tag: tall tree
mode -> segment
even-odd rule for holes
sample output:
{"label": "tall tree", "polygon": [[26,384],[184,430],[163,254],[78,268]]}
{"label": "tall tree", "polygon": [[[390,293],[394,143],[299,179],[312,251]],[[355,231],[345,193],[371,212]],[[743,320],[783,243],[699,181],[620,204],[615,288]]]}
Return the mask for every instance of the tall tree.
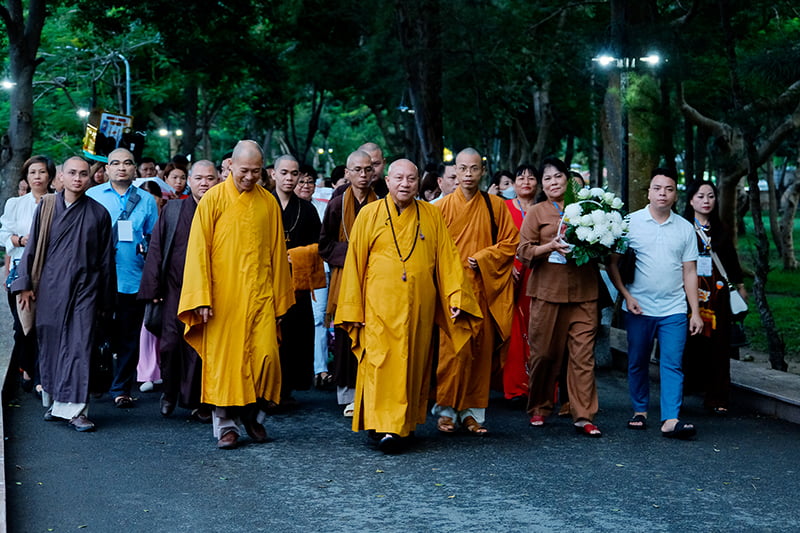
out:
{"label": "tall tree", "polygon": [[10,92],[10,113],[8,130],[0,142],[0,202],[4,204],[6,199],[16,191],[17,176],[24,162],[31,154],[33,142],[33,81],[36,68],[40,61],[37,56],[46,15],[46,0],[29,0],[24,6],[22,0],[7,0],[0,7],[0,18],[4,23],[8,39],[9,59],[9,69],[13,86]]}

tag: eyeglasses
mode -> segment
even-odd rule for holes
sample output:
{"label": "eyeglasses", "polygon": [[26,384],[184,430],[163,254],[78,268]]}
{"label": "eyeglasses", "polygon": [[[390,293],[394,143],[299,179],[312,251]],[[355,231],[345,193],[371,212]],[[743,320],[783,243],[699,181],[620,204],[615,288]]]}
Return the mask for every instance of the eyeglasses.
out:
{"label": "eyeglasses", "polygon": [[108,163],[108,166],[115,167],[119,166],[134,167],[135,163],[131,160],[117,161],[119,160],[113,160]]}
{"label": "eyeglasses", "polygon": [[467,167],[466,165],[461,165],[457,167],[457,170],[462,173],[466,172],[468,170],[472,173],[476,173],[480,172],[482,167],[475,165]]}
{"label": "eyeglasses", "polygon": [[315,185],[315,182],[312,180],[300,180],[297,185],[300,186],[310,186]]}
{"label": "eyeglasses", "polygon": [[366,174],[371,174],[374,170],[375,169],[371,166],[366,166],[368,167],[361,167],[347,168],[347,170],[352,172],[356,174],[361,174],[362,172]]}

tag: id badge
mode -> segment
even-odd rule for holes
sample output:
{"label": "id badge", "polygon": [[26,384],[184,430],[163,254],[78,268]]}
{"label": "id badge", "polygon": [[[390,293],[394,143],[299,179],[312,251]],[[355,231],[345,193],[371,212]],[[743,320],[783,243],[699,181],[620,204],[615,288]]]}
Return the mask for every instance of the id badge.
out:
{"label": "id badge", "polygon": [[565,256],[558,252],[554,251],[549,255],[548,261],[549,263],[562,264],[566,264],[567,260]]}
{"label": "id badge", "polygon": [[133,242],[133,226],[131,220],[117,220],[118,240],[120,242]]}
{"label": "id badge", "polygon": [[711,256],[707,255],[699,255],[697,262],[697,272],[698,276],[705,277],[712,277],[712,260]]}

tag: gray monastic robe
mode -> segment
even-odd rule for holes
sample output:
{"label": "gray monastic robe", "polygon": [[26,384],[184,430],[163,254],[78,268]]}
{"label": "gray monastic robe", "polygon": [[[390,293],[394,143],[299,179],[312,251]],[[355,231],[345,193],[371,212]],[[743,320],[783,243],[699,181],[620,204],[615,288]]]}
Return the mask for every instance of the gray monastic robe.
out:
{"label": "gray monastic robe", "polygon": [[[35,325],[39,346],[39,366],[42,386],[57,402],[88,403],[90,359],[92,351],[97,312],[112,310],[116,291],[116,280],[111,220],[107,211],[100,203],[84,195],[67,209],[63,191],[57,195],[41,280],[36,295],[36,310]],[[31,273],[40,230],[39,217],[40,206],[36,211],[30,234],[30,244],[26,248],[20,264],[20,275],[11,288],[12,292],[32,289]]]}
{"label": "gray monastic robe", "polygon": [[[181,292],[188,239],[192,221],[197,205],[192,196],[185,199],[168,201],[154,227],[137,298],[150,301],[156,298],[163,298],[162,311],[163,322],[161,335],[159,341],[160,367],[164,393],[184,408],[193,409],[200,406],[201,362],[197,353],[185,340],[183,334],[185,325],[177,319],[178,304]],[[167,228],[168,210],[178,210],[174,228]],[[165,249],[168,229],[174,231],[169,251]],[[165,253],[167,253],[166,272],[161,272]]]}

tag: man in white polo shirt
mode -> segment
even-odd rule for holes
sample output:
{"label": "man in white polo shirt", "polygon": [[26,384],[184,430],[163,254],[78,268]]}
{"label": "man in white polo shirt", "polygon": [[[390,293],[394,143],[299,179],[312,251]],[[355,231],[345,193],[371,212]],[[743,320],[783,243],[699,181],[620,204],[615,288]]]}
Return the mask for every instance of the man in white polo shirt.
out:
{"label": "man in white polo shirt", "polygon": [[[683,391],[682,355],[688,331],[692,335],[702,332],[703,324],[699,314],[696,273],[698,256],[695,235],[691,224],[671,210],[677,199],[677,181],[672,171],[664,168],[656,168],[652,173],[648,195],[649,205],[630,215],[630,247],[636,252],[636,264],[633,282],[627,285],[622,282],[618,266],[619,255],[612,256],[609,274],[611,279],[624,298],[625,321],[628,343],[628,381],[634,416],[628,423],[629,429],[645,429],[649,399],[649,357],[655,337],[660,343],[660,362],[662,435],[671,438],[688,439],[696,434],[696,427],[679,420]],[[687,318],[687,300],[690,314]]]}

